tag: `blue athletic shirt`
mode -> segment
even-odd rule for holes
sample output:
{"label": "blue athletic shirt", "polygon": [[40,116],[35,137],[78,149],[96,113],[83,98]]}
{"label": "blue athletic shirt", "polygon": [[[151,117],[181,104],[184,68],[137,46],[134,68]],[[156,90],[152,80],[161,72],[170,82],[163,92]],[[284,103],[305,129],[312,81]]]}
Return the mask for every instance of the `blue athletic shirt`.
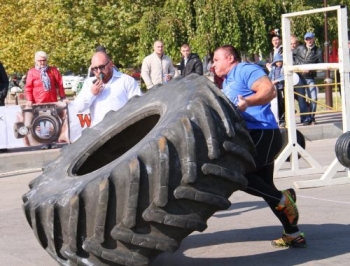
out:
{"label": "blue athletic shirt", "polygon": [[[249,63],[241,62],[232,69],[227,75],[223,83],[223,92],[229,99],[233,104],[238,104],[238,95],[245,97],[247,97],[255,93],[251,88],[254,82],[263,76],[267,76],[266,75],[262,68],[258,65]],[[269,102],[268,104],[255,106],[250,106],[243,112],[241,112],[244,119],[246,123],[248,129],[274,129],[278,128],[276,120],[271,109],[271,105]]]}

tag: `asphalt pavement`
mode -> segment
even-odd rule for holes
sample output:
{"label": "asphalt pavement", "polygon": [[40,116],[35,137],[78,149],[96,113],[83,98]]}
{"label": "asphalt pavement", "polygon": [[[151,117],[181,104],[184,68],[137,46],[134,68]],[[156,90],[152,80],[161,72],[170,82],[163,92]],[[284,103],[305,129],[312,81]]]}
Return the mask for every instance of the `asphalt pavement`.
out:
{"label": "asphalt pavement", "polygon": [[[305,234],[308,245],[306,249],[280,249],[270,246],[270,240],[281,237],[282,227],[265,202],[258,198],[240,191],[234,192],[230,198],[232,205],[228,210],[217,212],[207,221],[208,227],[203,233],[195,232],[184,239],[178,251],[174,253],[162,253],[152,262],[151,266],[221,266],[242,265],[246,266],[287,265],[349,265],[350,257],[350,184],[327,186],[315,188],[298,189],[293,186],[295,181],[319,179],[321,174],[276,178],[276,184],[279,189],[294,187],[297,194],[297,202],[300,214],[299,227]],[[28,191],[28,182],[38,176],[40,172],[0,177],[0,266],[49,266],[57,264],[39,244],[26,220],[22,208],[22,195]],[[308,153],[323,166],[327,166],[335,159],[334,148],[336,138],[308,141],[306,145]],[[339,171],[336,176],[343,177],[347,172]]]}

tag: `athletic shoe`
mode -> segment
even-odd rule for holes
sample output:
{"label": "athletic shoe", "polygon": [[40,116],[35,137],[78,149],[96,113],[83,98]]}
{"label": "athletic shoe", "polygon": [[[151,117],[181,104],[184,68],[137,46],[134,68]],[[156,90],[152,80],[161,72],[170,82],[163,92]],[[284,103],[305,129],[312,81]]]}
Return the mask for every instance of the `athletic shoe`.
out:
{"label": "athletic shoe", "polygon": [[306,248],[307,246],[307,244],[305,238],[304,233],[300,233],[299,236],[295,237],[289,236],[284,233],[281,238],[271,241],[271,245],[274,247],[289,248]]}
{"label": "athletic shoe", "polygon": [[294,190],[292,189],[288,189],[290,190],[283,190],[282,193],[284,196],[285,200],[283,204],[281,204],[277,205],[276,210],[282,211],[287,217],[289,221],[292,226],[296,226],[298,221],[299,215],[298,210],[292,195],[295,194]]}
{"label": "athletic shoe", "polygon": [[292,188],[290,188],[285,191],[289,191],[288,192],[292,198],[295,204],[297,200],[295,190]]}

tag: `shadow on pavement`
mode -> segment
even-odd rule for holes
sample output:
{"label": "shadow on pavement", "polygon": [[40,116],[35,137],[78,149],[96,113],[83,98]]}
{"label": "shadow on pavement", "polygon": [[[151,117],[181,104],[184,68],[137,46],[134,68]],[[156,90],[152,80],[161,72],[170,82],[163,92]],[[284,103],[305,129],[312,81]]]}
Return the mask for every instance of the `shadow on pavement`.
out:
{"label": "shadow on pavement", "polygon": [[[160,255],[151,265],[164,266],[169,266],[186,265],[193,266],[206,265],[204,266],[218,265],[222,266],[227,265],[243,265],[247,266],[252,265],[282,265],[286,266],[314,263],[314,265],[319,265],[317,261],[323,260],[350,252],[350,225],[336,224],[321,224],[317,225],[311,224],[302,224],[301,226],[306,235],[308,247],[303,249],[277,249],[270,246],[265,247],[266,252],[259,254],[254,254],[254,243],[247,249],[245,244],[241,252],[236,249],[231,253],[240,253],[246,255],[230,257],[230,251],[228,248],[224,258],[196,258],[186,257],[183,253],[188,249],[204,247],[208,250],[208,246],[222,245],[226,243],[234,243],[266,241],[267,246],[271,239],[280,237],[275,233],[281,230],[281,226],[273,226],[245,229],[223,231],[206,234],[202,234],[192,235],[185,239],[182,245],[178,251],[172,254],[166,253]],[[321,265],[329,265],[334,264],[325,262]]]}
{"label": "shadow on pavement", "polygon": [[269,207],[268,206],[264,201],[250,201],[248,202],[235,202],[231,203],[231,205],[228,210],[223,211],[219,211],[214,214],[213,217],[222,218],[226,217],[230,217],[238,215],[240,215],[246,212],[250,212],[254,210],[265,208]]}

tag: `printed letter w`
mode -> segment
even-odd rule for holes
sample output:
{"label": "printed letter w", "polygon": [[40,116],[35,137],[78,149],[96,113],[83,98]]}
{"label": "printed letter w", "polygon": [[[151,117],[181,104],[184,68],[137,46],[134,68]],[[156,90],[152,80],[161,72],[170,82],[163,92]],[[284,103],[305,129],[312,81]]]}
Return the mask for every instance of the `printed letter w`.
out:
{"label": "printed letter w", "polygon": [[91,121],[91,119],[90,114],[77,114],[78,117],[80,122],[81,127],[84,128],[86,124],[86,127],[90,127]]}

